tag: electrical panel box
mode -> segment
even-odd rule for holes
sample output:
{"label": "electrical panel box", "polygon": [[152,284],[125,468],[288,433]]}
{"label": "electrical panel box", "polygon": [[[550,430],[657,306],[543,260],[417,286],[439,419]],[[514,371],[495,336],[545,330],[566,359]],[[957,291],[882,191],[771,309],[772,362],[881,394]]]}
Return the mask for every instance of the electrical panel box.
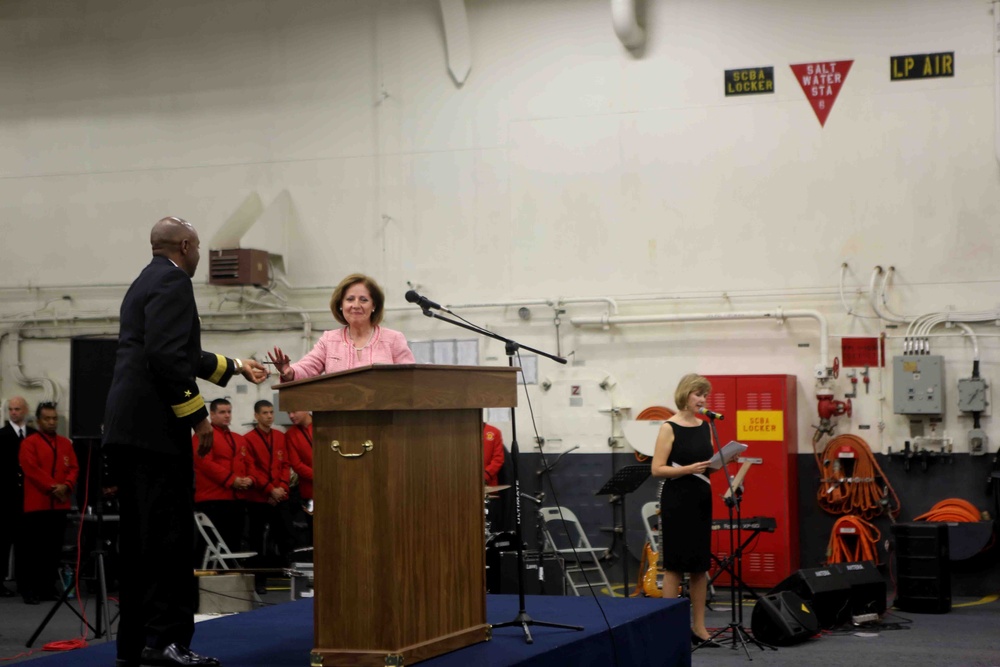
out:
{"label": "electrical panel box", "polygon": [[988,406],[987,391],[987,384],[983,378],[975,377],[970,378],[963,378],[958,381],[958,409],[964,412],[984,412]]}
{"label": "electrical panel box", "polygon": [[906,355],[893,357],[893,409],[895,414],[914,415],[941,414],[943,410],[943,357],[939,355]]}

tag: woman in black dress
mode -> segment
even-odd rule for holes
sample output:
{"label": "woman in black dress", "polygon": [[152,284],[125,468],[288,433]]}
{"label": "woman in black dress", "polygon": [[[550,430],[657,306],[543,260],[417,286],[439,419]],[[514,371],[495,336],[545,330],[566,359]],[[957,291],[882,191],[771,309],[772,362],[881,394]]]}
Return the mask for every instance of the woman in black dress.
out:
{"label": "woman in black dress", "polygon": [[[711,485],[707,476],[709,460],[713,454],[710,426],[695,415],[704,406],[711,387],[707,379],[697,374],[688,374],[681,379],[675,392],[675,400],[679,411],[661,426],[656,442],[652,465],[652,475],[664,479],[660,501],[660,513],[664,571],[662,586],[664,597],[678,590],[685,572],[689,574],[689,587],[692,612],[692,643],[701,644],[710,637],[705,624],[705,608],[707,589],[707,574],[710,564],[712,499]],[[704,646],[720,646],[714,642],[707,642]]]}

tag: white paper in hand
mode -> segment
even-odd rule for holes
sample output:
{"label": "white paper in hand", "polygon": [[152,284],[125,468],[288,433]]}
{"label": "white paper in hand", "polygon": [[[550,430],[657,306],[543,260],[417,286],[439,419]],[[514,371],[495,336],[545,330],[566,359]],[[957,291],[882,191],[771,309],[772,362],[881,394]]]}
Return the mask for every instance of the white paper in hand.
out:
{"label": "white paper in hand", "polygon": [[717,453],[710,459],[708,467],[711,470],[717,470],[721,468],[724,463],[730,463],[742,454],[749,446],[736,441],[731,441],[721,449],[721,455]]}

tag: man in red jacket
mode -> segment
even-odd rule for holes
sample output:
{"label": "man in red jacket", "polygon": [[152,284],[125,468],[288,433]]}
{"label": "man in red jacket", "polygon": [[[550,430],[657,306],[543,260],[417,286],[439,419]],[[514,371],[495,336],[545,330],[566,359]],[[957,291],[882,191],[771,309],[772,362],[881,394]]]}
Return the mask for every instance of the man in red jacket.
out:
{"label": "man in red jacket", "polygon": [[[288,523],[292,525],[303,516],[302,507],[307,508],[304,516],[305,530],[305,544],[296,544],[297,547],[312,546],[312,515],[311,502],[313,498],[313,437],[312,414],[307,411],[291,411],[287,413],[292,424],[284,433],[292,470],[298,478],[298,485],[290,489],[291,497],[288,508],[290,516]],[[292,531],[296,538],[302,538],[301,533]]]}
{"label": "man in red jacket", "polygon": [[71,506],[71,496],[77,481],[79,465],[70,440],[57,434],[58,415],[55,403],[45,402],[37,406],[35,415],[40,431],[25,438],[20,447],[19,460],[24,476],[24,531],[33,538],[25,547],[26,560],[17,563],[18,568],[24,568],[24,587],[20,592],[26,604],[39,604],[40,600],[56,600],[55,585],[66,526],[66,515]]}
{"label": "man in red jacket", "polygon": [[[290,463],[283,433],[272,428],[274,417],[273,403],[265,400],[256,401],[254,408],[256,426],[244,436],[250,447],[254,468],[254,487],[250,490],[248,508],[250,549],[259,553],[256,562],[259,567],[282,567],[287,565],[288,555],[291,551],[291,539],[289,527],[285,523],[285,514],[280,507],[281,503],[287,503],[289,497]],[[278,553],[278,559],[268,558],[268,549],[264,541],[265,527],[269,527],[269,535]],[[254,577],[257,594],[266,594],[266,575],[259,574]]]}
{"label": "man in red jacket", "polygon": [[[242,543],[246,516],[245,501],[253,484],[253,460],[247,443],[243,436],[231,431],[232,405],[227,399],[216,399],[210,402],[209,417],[214,430],[213,447],[205,456],[198,455],[199,439],[197,435],[192,436],[195,476],[195,509],[206,514],[218,530],[223,540],[231,551],[239,551]],[[199,544],[196,561],[199,567],[203,550]]]}
{"label": "man in red jacket", "polygon": [[504,463],[505,453],[501,430],[484,422],[483,435],[484,457],[484,483],[488,486],[494,486],[498,485],[497,476]]}

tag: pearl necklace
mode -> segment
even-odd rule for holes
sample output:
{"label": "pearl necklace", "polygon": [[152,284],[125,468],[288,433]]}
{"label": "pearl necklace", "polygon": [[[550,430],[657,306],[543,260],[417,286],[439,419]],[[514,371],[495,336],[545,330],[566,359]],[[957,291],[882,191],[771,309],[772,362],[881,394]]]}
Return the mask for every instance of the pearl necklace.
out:
{"label": "pearl necklace", "polygon": [[363,346],[359,347],[355,344],[353,338],[350,334],[348,331],[348,336],[350,337],[352,345],[356,352],[361,352],[371,344],[375,331],[374,326],[371,332],[367,341]]}

